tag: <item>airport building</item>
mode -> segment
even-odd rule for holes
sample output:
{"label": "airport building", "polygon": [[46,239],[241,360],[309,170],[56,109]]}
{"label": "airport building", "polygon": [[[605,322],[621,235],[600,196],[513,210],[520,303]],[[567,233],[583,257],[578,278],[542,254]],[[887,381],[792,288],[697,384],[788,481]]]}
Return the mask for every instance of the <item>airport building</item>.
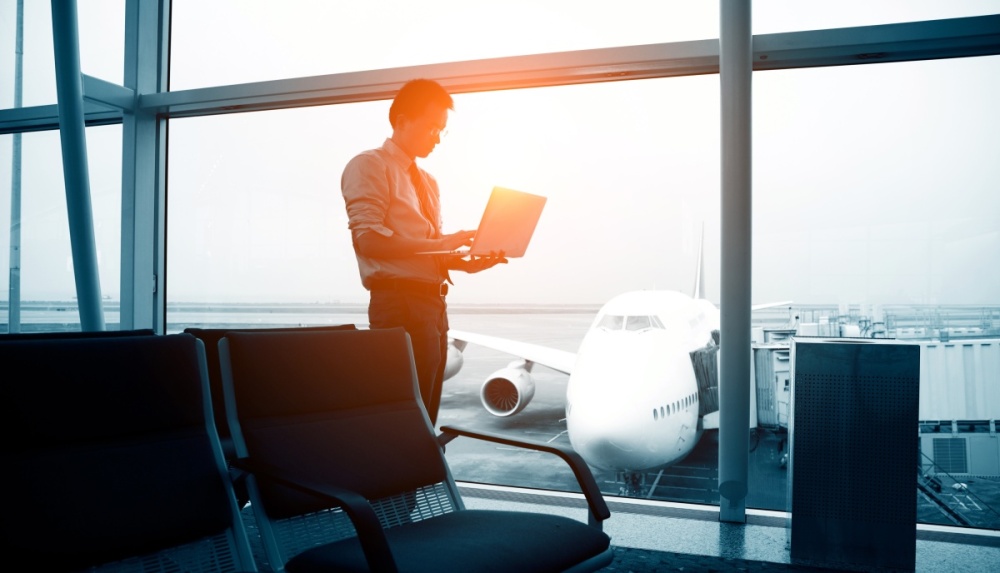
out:
{"label": "airport building", "polygon": [[[456,97],[446,140],[421,164],[439,180],[445,224],[457,229],[474,225],[490,186],[509,186],[549,196],[529,253],[502,268],[457,278],[449,296],[452,328],[575,352],[591,331],[637,333],[673,344],[671,318],[701,336],[682,369],[699,387],[643,407],[641,422],[682,443],[680,459],[655,467],[590,467],[612,514],[603,527],[616,557],[607,570],[841,570],[992,571],[1000,561],[1000,252],[997,144],[1000,113],[1000,8],[991,2],[905,3],[836,2],[822,9],[791,2],[729,1],[686,7],[632,0],[610,6],[571,2],[361,3],[126,0],[32,2],[0,0],[0,333],[0,342],[23,333],[134,331],[164,336],[190,329],[368,325],[339,184],[343,167],[358,151],[377,147],[388,132],[387,103],[410,78],[433,78]],[[446,384],[441,420],[571,447],[573,368],[484,348],[471,336],[454,349],[465,368]],[[587,523],[587,500],[578,485],[543,462],[493,446],[470,450],[457,439],[444,449],[467,507],[563,515]],[[687,291],[693,278],[697,287],[660,312],[609,311],[620,291]],[[480,409],[479,395],[503,372],[527,399],[514,414]],[[605,376],[653,370],[652,362],[613,364]],[[609,410],[630,386],[615,379],[603,399]],[[758,315],[767,302],[793,314]],[[819,307],[840,304],[840,316]]]}

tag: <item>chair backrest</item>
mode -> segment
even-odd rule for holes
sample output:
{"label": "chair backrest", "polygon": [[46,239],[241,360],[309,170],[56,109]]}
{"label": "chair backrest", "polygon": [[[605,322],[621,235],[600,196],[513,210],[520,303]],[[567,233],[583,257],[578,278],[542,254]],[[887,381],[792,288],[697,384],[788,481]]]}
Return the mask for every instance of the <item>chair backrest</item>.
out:
{"label": "chair backrest", "polygon": [[213,424],[202,344],[190,335],[14,340],[0,342],[0,362],[6,370],[0,388],[0,414],[5,502],[2,514],[2,543],[10,560],[31,564],[28,569],[64,570],[118,562],[137,571],[156,563],[173,563],[176,571],[249,571],[256,570]]}
{"label": "chair backrest", "polygon": [[317,331],[322,332],[340,330],[356,330],[355,324],[344,324],[342,325],[299,327],[281,327],[257,329],[233,328],[198,328],[194,327],[186,328],[184,332],[192,335],[204,342],[209,382],[214,408],[215,423],[223,445],[224,452],[228,458],[232,456],[231,438],[225,412],[218,346],[220,340],[230,332],[288,332]]}
{"label": "chair backrest", "polygon": [[0,342],[12,340],[34,340],[57,339],[102,338],[114,338],[126,336],[150,336],[156,333],[151,329],[137,329],[133,330],[82,331],[55,331],[33,332],[4,333],[0,334]]}
{"label": "chair backrest", "polygon": [[[291,471],[308,467],[311,478],[350,489],[372,500],[444,481],[448,475],[445,462],[419,395],[408,336],[401,328],[335,332],[229,333],[220,345],[227,401],[237,454],[258,459]],[[317,500],[304,501],[304,497],[282,488],[262,488],[268,512],[275,518],[328,507],[328,503]]]}
{"label": "chair backrest", "polygon": [[[272,465],[292,474],[307,475],[312,482],[345,487],[368,498],[384,528],[460,510],[463,506],[419,395],[409,338],[402,328],[335,332],[231,333],[219,344],[227,411],[237,455]],[[249,493],[269,565],[280,572],[288,559],[307,549],[356,535],[344,512],[328,501],[262,480],[249,479]]]}

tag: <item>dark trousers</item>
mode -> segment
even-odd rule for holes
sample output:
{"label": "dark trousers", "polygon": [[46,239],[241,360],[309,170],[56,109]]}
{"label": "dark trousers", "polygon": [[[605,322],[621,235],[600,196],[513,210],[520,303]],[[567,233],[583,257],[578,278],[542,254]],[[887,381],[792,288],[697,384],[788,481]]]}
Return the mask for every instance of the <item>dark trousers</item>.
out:
{"label": "dark trousers", "polygon": [[447,359],[448,325],[445,300],[441,296],[414,293],[396,290],[372,290],[368,312],[370,328],[382,328],[403,327],[410,336],[421,395],[432,424],[436,424],[442,390],[443,377]]}

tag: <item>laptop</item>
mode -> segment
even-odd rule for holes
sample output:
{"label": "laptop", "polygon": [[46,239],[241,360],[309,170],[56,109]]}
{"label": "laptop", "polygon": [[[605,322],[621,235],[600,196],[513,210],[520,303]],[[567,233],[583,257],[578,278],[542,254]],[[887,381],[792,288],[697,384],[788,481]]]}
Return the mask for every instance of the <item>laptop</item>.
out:
{"label": "laptop", "polygon": [[546,197],[501,187],[494,187],[491,194],[471,246],[452,251],[426,251],[418,254],[428,254],[462,256],[489,256],[491,252],[498,253],[502,250],[507,258],[522,257],[530,241],[546,201]]}

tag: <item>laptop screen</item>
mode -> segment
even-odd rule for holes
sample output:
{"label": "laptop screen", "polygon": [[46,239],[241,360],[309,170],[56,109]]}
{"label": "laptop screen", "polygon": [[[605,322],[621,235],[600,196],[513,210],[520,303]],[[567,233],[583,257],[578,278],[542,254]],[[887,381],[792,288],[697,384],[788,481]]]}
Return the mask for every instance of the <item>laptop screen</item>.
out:
{"label": "laptop screen", "polygon": [[480,223],[473,243],[469,251],[470,255],[486,256],[493,252],[503,251],[506,257],[523,257],[537,224],[546,201],[545,197],[501,187],[494,187]]}
{"label": "laptop screen", "polygon": [[504,252],[505,258],[523,257],[535,229],[546,201],[546,197],[501,187],[494,187],[478,227],[471,247],[452,251],[429,251],[418,254],[444,254],[458,256],[488,256],[492,253]]}

